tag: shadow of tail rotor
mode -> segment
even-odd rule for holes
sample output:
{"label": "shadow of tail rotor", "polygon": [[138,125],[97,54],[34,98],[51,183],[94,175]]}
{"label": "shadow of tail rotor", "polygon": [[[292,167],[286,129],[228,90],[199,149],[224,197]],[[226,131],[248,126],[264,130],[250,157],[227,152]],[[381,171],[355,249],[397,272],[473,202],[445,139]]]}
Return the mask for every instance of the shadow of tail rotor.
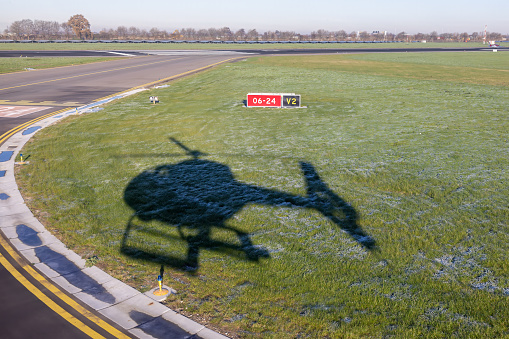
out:
{"label": "shadow of tail rotor", "polygon": [[310,205],[321,213],[357,241],[360,245],[369,250],[375,249],[375,240],[364,232],[361,227],[357,224],[358,218],[357,213],[353,207],[342,199],[331,190],[328,187],[321,179],[311,163],[304,162],[300,162],[300,166],[306,182],[307,196]]}

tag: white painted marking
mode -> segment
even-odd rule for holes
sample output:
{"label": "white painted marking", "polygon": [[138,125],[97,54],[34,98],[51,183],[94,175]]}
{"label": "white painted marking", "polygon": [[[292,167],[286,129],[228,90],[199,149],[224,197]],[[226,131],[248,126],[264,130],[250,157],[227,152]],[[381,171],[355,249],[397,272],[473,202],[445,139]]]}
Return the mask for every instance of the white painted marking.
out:
{"label": "white painted marking", "polygon": [[13,118],[19,117],[25,115],[48,109],[53,107],[41,106],[8,106],[0,105],[0,117]]}
{"label": "white painted marking", "polygon": [[147,54],[152,55],[175,56],[205,56],[226,55],[248,55],[253,53],[245,52],[230,51],[212,50],[140,50],[139,53]]}
{"label": "white painted marking", "polygon": [[131,57],[135,55],[130,54],[117,52],[113,52],[109,51],[108,53],[118,55],[127,56]]}

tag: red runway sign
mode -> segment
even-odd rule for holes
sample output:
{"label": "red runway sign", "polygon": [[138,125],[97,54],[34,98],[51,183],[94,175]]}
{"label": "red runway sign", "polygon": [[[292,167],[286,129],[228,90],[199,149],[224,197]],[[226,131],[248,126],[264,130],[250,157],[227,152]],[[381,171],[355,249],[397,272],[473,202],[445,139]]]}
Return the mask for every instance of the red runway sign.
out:
{"label": "red runway sign", "polygon": [[256,94],[258,93],[247,94],[247,107],[281,107],[281,94],[272,94],[262,93]]}

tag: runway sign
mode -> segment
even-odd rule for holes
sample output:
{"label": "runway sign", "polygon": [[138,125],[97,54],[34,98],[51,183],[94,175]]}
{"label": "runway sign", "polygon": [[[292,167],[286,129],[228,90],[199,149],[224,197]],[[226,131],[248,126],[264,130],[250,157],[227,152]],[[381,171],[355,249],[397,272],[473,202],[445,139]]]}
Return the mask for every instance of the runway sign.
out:
{"label": "runway sign", "polygon": [[281,107],[281,94],[261,93],[251,93],[247,95],[247,107]]}
{"label": "runway sign", "polygon": [[48,109],[53,107],[39,106],[8,106],[0,105],[0,117],[13,118],[14,118],[29,114]]}
{"label": "runway sign", "polygon": [[270,107],[283,108],[300,107],[300,98],[301,96],[294,93],[248,93],[247,96],[246,107]]}

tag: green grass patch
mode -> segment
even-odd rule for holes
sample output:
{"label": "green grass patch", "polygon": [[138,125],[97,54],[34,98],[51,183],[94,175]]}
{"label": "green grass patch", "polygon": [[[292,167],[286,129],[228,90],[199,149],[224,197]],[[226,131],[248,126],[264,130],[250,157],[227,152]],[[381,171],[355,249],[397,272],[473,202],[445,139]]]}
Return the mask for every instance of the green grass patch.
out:
{"label": "green grass patch", "polygon": [[509,86],[509,58],[503,53],[472,52],[464,53],[413,53],[408,56],[404,54],[388,54],[376,55],[370,54],[350,55],[339,58],[334,55],[310,56],[297,60],[282,56],[275,60],[272,65],[300,67],[305,62],[305,69],[318,69],[354,73],[426,80],[433,80],[504,86]]}
{"label": "green grass patch", "polygon": [[[509,281],[508,178],[508,127],[509,99],[505,59],[492,60],[489,69],[479,71],[480,57],[493,58],[493,54],[455,54],[463,65],[451,65],[452,54],[427,53],[418,55],[394,54],[394,58],[360,55],[261,57],[226,65],[171,83],[170,87],[142,93],[110,105],[98,113],[71,117],[36,134],[22,152],[30,157],[30,165],[18,169],[17,180],[24,197],[40,220],[71,248],[109,272],[142,291],[157,285],[156,278],[163,264],[166,283],[180,292],[168,305],[174,309],[241,338],[320,337],[502,337],[508,335]],[[302,95],[303,109],[244,108],[242,103],[248,92],[294,92]],[[161,104],[149,105],[148,96],[157,94]],[[429,73],[438,66],[441,72]]]}
{"label": "green grass patch", "polygon": [[15,58],[0,58],[0,74],[24,71],[34,69],[41,69],[59,67],[76,65],[113,60],[119,59],[120,58],[102,57],[27,57],[17,57]]}
{"label": "green grass patch", "polygon": [[486,51],[471,51],[473,52],[458,53],[454,52],[446,53],[429,53],[396,54],[357,54],[350,57],[357,60],[409,64],[418,64],[415,66],[426,65],[454,67],[484,69],[509,70],[509,62],[508,57],[504,52],[490,53]]}

